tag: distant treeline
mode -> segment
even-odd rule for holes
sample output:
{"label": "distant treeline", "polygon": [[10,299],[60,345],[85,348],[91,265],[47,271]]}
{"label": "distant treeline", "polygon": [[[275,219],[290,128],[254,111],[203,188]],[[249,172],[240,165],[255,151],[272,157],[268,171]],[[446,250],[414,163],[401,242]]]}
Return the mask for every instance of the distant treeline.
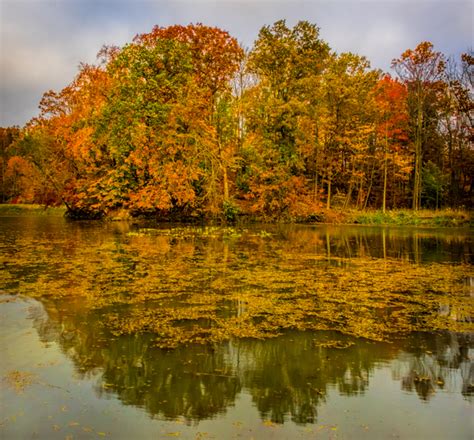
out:
{"label": "distant treeline", "polygon": [[23,128],[1,128],[1,202],[65,204],[72,215],[96,218],[122,209],[133,214],[150,214],[159,217],[220,217],[231,219],[240,214],[255,215],[268,218],[307,219],[330,207],[375,208],[472,207],[474,167],[473,95],[474,59],[472,52],[463,54],[459,60],[448,59],[426,41],[406,51],[391,63],[396,77],[371,68],[368,59],[352,53],[335,53],[319,36],[318,27],[303,20],[290,29],[283,20],[262,28],[251,50],[244,50],[233,37],[221,29],[200,25],[154,27],[150,33],[138,35],[125,47],[105,47],[99,52],[97,65],[82,64],[75,79],[60,92],[46,91],[40,103],[40,113]]}

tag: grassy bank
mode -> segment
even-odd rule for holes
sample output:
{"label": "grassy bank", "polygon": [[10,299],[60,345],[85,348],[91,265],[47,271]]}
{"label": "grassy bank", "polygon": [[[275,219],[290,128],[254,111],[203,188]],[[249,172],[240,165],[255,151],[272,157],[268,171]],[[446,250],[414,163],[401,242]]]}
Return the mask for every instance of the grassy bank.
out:
{"label": "grassy bank", "polygon": [[443,209],[445,210],[422,210],[418,211],[408,210],[396,210],[383,212],[379,210],[375,211],[368,210],[364,211],[350,211],[346,212],[346,222],[352,224],[375,225],[413,226],[432,227],[445,227],[474,226],[474,221],[472,212],[464,210]]}
{"label": "grassy bank", "polygon": [[58,207],[47,207],[42,205],[36,204],[0,204],[0,216],[17,215],[24,215],[47,216],[62,216],[66,213],[66,208],[62,206]]}

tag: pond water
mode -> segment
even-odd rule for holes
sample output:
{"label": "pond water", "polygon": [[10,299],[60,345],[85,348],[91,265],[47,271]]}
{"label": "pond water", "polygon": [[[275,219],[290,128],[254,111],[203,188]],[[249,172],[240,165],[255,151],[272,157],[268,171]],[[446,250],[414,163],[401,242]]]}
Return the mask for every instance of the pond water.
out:
{"label": "pond water", "polygon": [[0,275],[0,439],[130,439],[167,438],[214,439],[359,438],[473,438],[474,348],[473,317],[474,283],[474,240],[470,229],[450,230],[319,226],[257,225],[241,227],[221,227],[85,222],[70,222],[58,217],[0,217],[1,270]]}

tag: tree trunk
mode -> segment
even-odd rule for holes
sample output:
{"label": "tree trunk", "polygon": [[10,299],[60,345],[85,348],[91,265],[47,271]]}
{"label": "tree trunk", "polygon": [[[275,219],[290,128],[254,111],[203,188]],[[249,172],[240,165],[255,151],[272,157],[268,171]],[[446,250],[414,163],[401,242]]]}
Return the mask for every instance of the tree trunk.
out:
{"label": "tree trunk", "polygon": [[369,199],[373,185],[374,176],[375,170],[375,163],[373,163],[373,164],[370,176],[370,181],[367,193],[364,204],[363,209],[365,210],[367,207]]}
{"label": "tree trunk", "polygon": [[328,210],[330,209],[331,201],[331,179],[328,179],[328,187],[327,202],[327,206],[326,206]]}
{"label": "tree trunk", "polygon": [[318,150],[316,145],[315,154],[315,164],[314,179],[313,198],[316,203],[318,200],[318,154]]}
{"label": "tree trunk", "polygon": [[223,166],[223,177],[224,195],[224,201],[226,201],[229,199],[229,195],[228,178],[227,168],[224,164]]}
{"label": "tree trunk", "polygon": [[344,204],[344,209],[348,208],[350,203],[350,201],[352,197],[353,188],[353,184],[352,180],[351,180]]}
{"label": "tree trunk", "polygon": [[388,160],[387,156],[388,138],[387,134],[387,130],[386,128],[385,138],[384,159],[384,172],[383,193],[383,197],[382,210],[384,214],[386,211],[386,206],[387,186],[387,170],[388,166],[387,161]]}
{"label": "tree trunk", "polygon": [[423,112],[421,98],[418,98],[417,121],[416,133],[415,142],[415,158],[414,181],[413,198],[413,202],[412,206],[414,210],[419,210],[421,205],[421,194],[422,178],[421,174],[422,170],[422,142],[423,120]]}

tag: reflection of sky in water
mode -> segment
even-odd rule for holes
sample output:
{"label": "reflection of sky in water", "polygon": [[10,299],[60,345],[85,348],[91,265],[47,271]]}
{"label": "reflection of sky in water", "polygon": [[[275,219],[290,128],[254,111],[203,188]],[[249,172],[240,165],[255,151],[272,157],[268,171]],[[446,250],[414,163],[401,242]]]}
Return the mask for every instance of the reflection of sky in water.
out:
{"label": "reflection of sky in water", "polygon": [[[147,438],[152,435],[166,436],[179,432],[183,438],[195,438],[196,432],[206,432],[220,438],[235,435],[288,438],[295,434],[309,439],[317,433],[326,438],[337,432],[339,436],[379,438],[397,435],[407,438],[420,437],[468,438],[473,429],[469,417],[472,413],[473,345],[469,336],[417,334],[391,344],[367,342],[328,332],[316,334],[291,332],[282,337],[264,341],[252,340],[236,341],[212,347],[190,346],[167,352],[153,348],[148,337],[134,336],[108,339],[96,332],[97,326],[63,304],[46,303],[46,313],[40,304],[31,299],[0,303],[0,315],[2,319],[1,348],[4,355],[0,368],[2,377],[14,370],[32,373],[33,383],[18,394],[6,382],[2,382],[2,413],[6,421],[2,429],[8,439],[10,434],[64,439],[66,435],[87,435],[90,431],[104,433],[113,438]],[[349,344],[347,349],[323,348],[336,339]]]}

